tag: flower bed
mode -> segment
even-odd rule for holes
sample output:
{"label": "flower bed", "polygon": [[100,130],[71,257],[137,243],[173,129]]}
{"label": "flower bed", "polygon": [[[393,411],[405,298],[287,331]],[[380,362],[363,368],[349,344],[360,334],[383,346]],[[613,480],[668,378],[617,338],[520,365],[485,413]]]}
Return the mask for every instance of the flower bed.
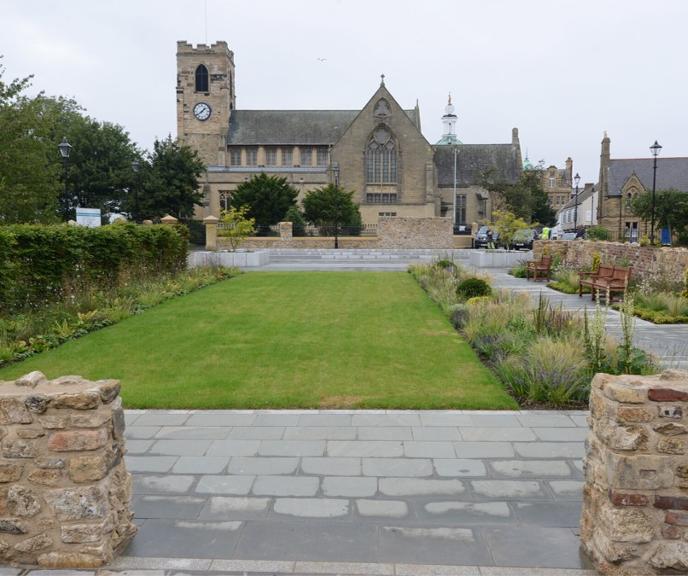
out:
{"label": "flower bed", "polygon": [[214,267],[206,267],[150,278],[120,278],[120,282],[106,288],[92,287],[70,295],[61,301],[25,309],[21,313],[0,315],[0,366],[23,359],[104,327],[111,325],[169,299],[234,276],[239,272],[235,269]]}
{"label": "flower bed", "polygon": [[430,296],[445,312],[454,326],[468,341],[487,365],[491,367],[522,406],[581,407],[587,403],[591,378],[597,372],[618,373],[654,373],[657,369],[652,358],[632,345],[633,330],[632,311],[628,306],[622,311],[623,340],[619,344],[606,335],[604,322],[605,312],[598,306],[591,318],[552,307],[544,297],[534,306],[527,295],[492,290],[490,295],[465,299],[458,288],[469,276],[466,270],[456,265],[450,267],[431,264],[411,267],[409,271]]}

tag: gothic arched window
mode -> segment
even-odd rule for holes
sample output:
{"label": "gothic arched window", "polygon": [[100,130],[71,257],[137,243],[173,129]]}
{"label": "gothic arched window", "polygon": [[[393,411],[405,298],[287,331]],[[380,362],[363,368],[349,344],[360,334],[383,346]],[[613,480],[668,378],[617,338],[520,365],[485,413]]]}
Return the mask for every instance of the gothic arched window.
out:
{"label": "gothic arched window", "polygon": [[205,65],[201,64],[196,68],[195,75],[195,92],[209,92],[208,85],[209,87],[208,76],[208,70]]}
{"label": "gothic arched window", "polygon": [[387,184],[395,184],[397,181],[397,148],[391,133],[385,126],[379,126],[373,133],[367,145],[365,153],[366,165],[366,179],[367,183]]}

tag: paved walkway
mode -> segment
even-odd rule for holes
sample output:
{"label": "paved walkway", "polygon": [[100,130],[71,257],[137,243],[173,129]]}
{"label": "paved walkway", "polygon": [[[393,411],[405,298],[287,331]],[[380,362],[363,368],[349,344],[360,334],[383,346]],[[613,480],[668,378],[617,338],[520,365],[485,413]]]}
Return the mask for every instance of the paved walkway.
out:
{"label": "paved walkway", "polygon": [[[128,411],[126,464],[134,474],[134,506],[139,533],[113,569],[198,570],[333,574],[458,574],[476,576],[559,574],[583,574],[584,561],[579,554],[578,535],[586,416],[584,412],[340,411]],[[525,567],[524,571],[497,571],[496,567]],[[571,568],[573,572],[535,570]],[[444,565],[452,568],[430,568],[426,565]]]}
{"label": "paved walkway", "polygon": [[[665,367],[688,369],[688,325],[657,325],[636,317],[635,322],[635,336],[634,341],[637,346],[655,355]],[[547,288],[544,282],[534,282],[512,277],[504,270],[481,270],[492,276],[495,287],[506,288],[517,292],[528,293],[535,302],[541,293],[547,297],[554,306],[561,305],[564,309],[582,312],[586,307],[590,314],[594,313],[594,305],[591,301],[590,295],[585,295],[581,298],[576,295],[569,295]],[[609,333],[620,339],[622,333],[620,325],[620,313],[612,309],[606,309],[606,325]]]}

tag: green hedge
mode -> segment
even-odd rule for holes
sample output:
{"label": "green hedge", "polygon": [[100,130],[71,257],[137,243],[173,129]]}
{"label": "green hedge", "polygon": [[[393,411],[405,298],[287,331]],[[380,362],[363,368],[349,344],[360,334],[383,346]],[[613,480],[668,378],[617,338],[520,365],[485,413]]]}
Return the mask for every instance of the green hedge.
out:
{"label": "green hedge", "polygon": [[182,226],[157,225],[143,226],[120,223],[97,228],[63,225],[22,225],[0,226],[0,312],[8,312],[40,306],[45,303],[61,299],[70,293],[78,292],[85,287],[110,286],[121,281],[123,276],[144,274],[148,276],[175,272],[185,267],[188,242],[188,230]]}

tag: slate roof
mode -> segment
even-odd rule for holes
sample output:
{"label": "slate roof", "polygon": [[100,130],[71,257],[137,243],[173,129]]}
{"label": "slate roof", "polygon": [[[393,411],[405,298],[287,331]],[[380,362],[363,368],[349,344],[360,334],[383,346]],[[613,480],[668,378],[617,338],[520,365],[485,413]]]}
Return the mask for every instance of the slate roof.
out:
{"label": "slate roof", "polygon": [[[619,196],[623,186],[630,176],[635,173],[647,191],[652,189],[653,169],[653,158],[641,158],[639,159],[610,159],[608,173],[608,196]],[[657,158],[657,174],[656,189],[660,190],[674,188],[688,193],[688,156],[679,158]]]}
{"label": "slate roof", "polygon": [[[591,185],[586,185],[583,189],[579,188],[579,191],[577,203],[580,206],[583,202],[589,198],[594,194],[596,190],[595,186]],[[575,207],[576,203],[575,192],[575,187],[572,191],[572,197],[565,205],[560,208],[560,211],[566,209]]]}
{"label": "slate roof", "polygon": [[[361,110],[236,110],[231,113],[227,141],[227,145],[326,145],[335,144]],[[404,111],[417,127],[418,124],[416,109]]]}
{"label": "slate roof", "polygon": [[[518,148],[511,144],[459,144],[458,148],[457,167],[457,186],[462,187],[479,184],[483,174],[489,172],[494,180],[515,183],[519,178],[522,168],[519,162]],[[437,169],[438,187],[452,187],[454,179],[454,146],[441,146],[436,145],[434,158]]]}

